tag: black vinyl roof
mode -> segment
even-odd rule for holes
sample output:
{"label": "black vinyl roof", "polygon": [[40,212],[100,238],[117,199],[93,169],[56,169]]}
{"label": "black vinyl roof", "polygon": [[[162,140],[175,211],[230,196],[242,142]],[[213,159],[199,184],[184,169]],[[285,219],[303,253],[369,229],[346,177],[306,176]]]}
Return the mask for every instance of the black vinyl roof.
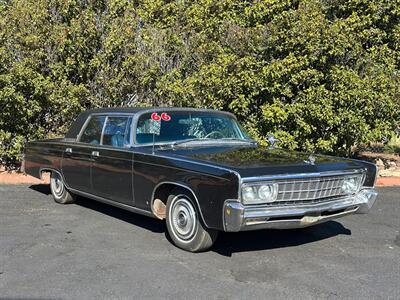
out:
{"label": "black vinyl roof", "polygon": [[216,113],[224,113],[229,115],[234,116],[234,115],[228,112],[209,109],[190,108],[188,107],[183,108],[181,107],[119,107],[115,108],[101,108],[89,110],[83,112],[79,114],[76,120],[72,125],[65,137],[67,138],[71,138],[75,139],[79,135],[80,131],[86,120],[90,115],[95,114],[107,114],[111,113],[116,114],[116,113],[129,114],[133,114],[149,112],[153,111],[157,112],[164,111],[162,112],[175,111],[186,111],[191,112],[189,111]]}

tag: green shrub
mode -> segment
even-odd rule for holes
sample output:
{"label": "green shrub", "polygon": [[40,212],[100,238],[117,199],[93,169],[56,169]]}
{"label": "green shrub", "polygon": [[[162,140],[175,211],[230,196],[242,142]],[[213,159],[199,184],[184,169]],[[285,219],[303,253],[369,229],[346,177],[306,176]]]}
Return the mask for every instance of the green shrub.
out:
{"label": "green shrub", "polygon": [[393,137],[384,147],[384,152],[394,154],[399,154],[400,156],[400,137]]}
{"label": "green shrub", "polygon": [[282,140],[282,145],[292,149],[349,155],[352,146],[362,143],[387,141],[400,126],[400,71],[400,7],[396,1],[377,0],[282,1],[274,0],[257,1],[209,0],[187,1],[146,0],[142,1],[113,0],[93,1],[29,0],[0,1],[0,158],[2,163],[14,164],[19,161],[25,141],[63,134],[80,111],[94,107],[164,105],[205,107],[233,111],[245,125],[249,132],[263,144],[271,132]]}

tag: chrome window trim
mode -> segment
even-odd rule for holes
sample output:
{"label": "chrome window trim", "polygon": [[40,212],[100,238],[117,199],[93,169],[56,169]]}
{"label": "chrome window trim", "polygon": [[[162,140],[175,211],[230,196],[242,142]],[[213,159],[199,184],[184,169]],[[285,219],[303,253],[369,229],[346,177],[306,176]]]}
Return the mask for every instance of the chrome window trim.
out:
{"label": "chrome window trim", "polygon": [[104,116],[105,118],[104,124],[103,125],[101,134],[100,138],[100,142],[99,145],[101,145],[102,136],[105,124],[106,124],[107,116],[107,114],[92,114],[88,116],[84,124],[83,124],[81,129],[76,139],[76,142],[83,144],[91,145],[91,144],[83,142],[80,141],[83,134],[83,133],[88,125],[93,116]]}
{"label": "chrome window trim", "polygon": [[[105,129],[107,125],[109,118],[126,118],[128,123],[131,118],[131,123],[129,127],[131,127],[131,131],[132,129],[133,116],[128,114],[122,115],[117,114],[113,114],[112,116],[107,115],[106,118],[102,131],[101,140],[100,146],[108,146],[113,148],[114,149],[121,149],[128,148],[132,147],[132,133],[130,134],[129,139],[129,144],[126,145],[126,147],[115,147],[111,145],[105,145],[103,144],[103,140]],[[128,130],[128,126],[125,127],[125,131],[124,138],[127,130]]]}
{"label": "chrome window trim", "polygon": [[[92,115],[91,115],[89,116],[88,116],[81,128],[79,133],[76,139],[77,142],[80,142],[80,140],[84,131],[86,128],[89,122],[92,117]],[[82,141],[81,143],[83,143]]]}
{"label": "chrome window trim", "polygon": [[39,171],[39,175],[41,179],[42,177],[42,173],[45,172],[54,172],[58,173],[61,177],[66,188],[71,191],[75,193],[91,199],[97,201],[101,202],[117,207],[136,213],[137,213],[151,217],[156,218],[152,211],[150,211],[139,208],[116,201],[107,199],[90,193],[80,191],[69,187],[61,171],[57,170],[53,168],[40,168]]}
{"label": "chrome window trim", "polygon": [[[164,108],[160,107],[162,108],[157,108],[147,109],[137,112],[134,116],[133,120],[135,124],[133,130],[134,134],[133,141],[133,145],[141,147],[142,146],[149,146],[154,144],[152,143],[145,143],[141,144],[137,143],[136,136],[136,132],[139,119],[142,115],[155,112],[160,112],[164,111],[169,112],[189,112],[212,113],[226,115],[231,117],[237,122],[238,122],[237,117],[233,114],[229,112],[223,111],[202,109],[198,110],[193,110],[187,109],[189,110],[181,109],[177,108],[176,110],[174,109],[168,108]],[[162,142],[154,143],[155,146],[162,145],[168,145],[173,143],[176,141],[171,141],[173,142]],[[240,127],[239,130],[241,132]],[[253,141],[255,140],[250,139]]]}
{"label": "chrome window trim", "polygon": [[103,145],[103,140],[105,128],[108,121],[108,116],[106,116],[104,122],[101,133],[100,142],[100,143],[98,144]]}
{"label": "chrome window trim", "polygon": [[147,113],[158,112],[162,111],[169,112],[186,112],[191,113],[189,112],[206,113],[224,114],[230,116],[237,120],[237,116],[232,113],[225,111],[209,109],[197,109],[189,108],[159,107],[155,107],[153,108],[149,108],[141,110],[136,113],[137,115],[141,115]]}
{"label": "chrome window trim", "polygon": [[[133,139],[133,126],[136,114],[130,113],[117,113],[119,112],[111,113],[102,113],[98,112],[100,113],[93,113],[88,116],[81,129],[76,139],[76,142],[80,144],[87,145],[91,145],[91,144],[83,142],[80,141],[81,137],[89,122],[92,117],[97,116],[104,116],[105,118],[101,134],[101,137],[100,144],[95,146],[108,146],[110,145],[103,145],[102,143],[104,130],[109,116],[116,117],[130,117],[132,118],[131,129],[130,142],[128,146],[125,148],[130,148],[134,146]],[[111,146],[114,149],[126,149],[124,148],[120,148]]]}
{"label": "chrome window trim", "polygon": [[116,112],[98,112],[96,113],[91,113],[90,116],[100,115],[105,116],[110,116],[108,115],[117,116],[131,116],[135,115],[134,113],[130,113]]}

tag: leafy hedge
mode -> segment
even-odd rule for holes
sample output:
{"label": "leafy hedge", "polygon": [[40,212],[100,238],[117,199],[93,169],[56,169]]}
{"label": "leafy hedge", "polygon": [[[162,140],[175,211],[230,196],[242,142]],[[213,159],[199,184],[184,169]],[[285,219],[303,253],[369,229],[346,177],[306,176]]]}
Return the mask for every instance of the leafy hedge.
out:
{"label": "leafy hedge", "polygon": [[79,111],[94,107],[166,105],[205,107],[228,110],[235,113],[253,136],[263,142],[271,132],[281,139],[284,147],[330,153],[349,154],[352,146],[361,143],[385,141],[399,128],[400,112],[400,2],[396,0],[309,0],[302,1],[280,0],[248,1],[240,0],[200,0],[196,1],[130,0],[0,0],[0,157],[2,163],[13,164],[19,161],[24,141],[63,134]]}

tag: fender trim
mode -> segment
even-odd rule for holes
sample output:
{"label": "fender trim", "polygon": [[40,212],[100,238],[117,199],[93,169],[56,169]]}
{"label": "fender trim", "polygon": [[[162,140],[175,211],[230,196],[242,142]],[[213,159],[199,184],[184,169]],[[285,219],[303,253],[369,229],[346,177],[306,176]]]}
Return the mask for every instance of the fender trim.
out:
{"label": "fender trim", "polygon": [[200,207],[200,205],[197,197],[193,190],[185,184],[177,182],[167,181],[162,181],[155,186],[152,193],[150,206],[151,208],[152,213],[155,214],[153,210],[153,206],[155,199],[155,194],[158,188],[165,184],[175,185],[175,186],[183,188],[187,190],[192,194],[197,206],[197,208],[200,214],[201,219],[206,227],[210,228],[209,227],[206,222]]}

